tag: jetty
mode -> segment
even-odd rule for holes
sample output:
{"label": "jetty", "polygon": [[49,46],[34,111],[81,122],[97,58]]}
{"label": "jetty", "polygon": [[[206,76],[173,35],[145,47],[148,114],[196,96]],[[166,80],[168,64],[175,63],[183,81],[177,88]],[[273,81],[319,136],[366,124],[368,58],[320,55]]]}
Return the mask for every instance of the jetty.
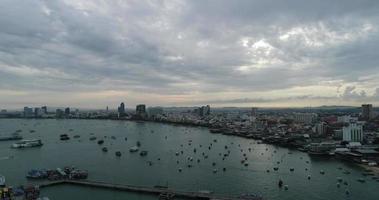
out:
{"label": "jetty", "polygon": [[149,195],[156,195],[160,197],[166,197],[168,196],[172,198],[176,197],[190,199],[218,200],[262,200],[262,197],[255,197],[249,196],[249,198],[241,197],[226,196],[216,195],[212,193],[203,192],[199,191],[200,192],[194,192],[182,191],[171,189],[167,187],[150,187],[130,185],[118,184],[102,182],[97,181],[81,180],[61,180],[57,181],[51,181],[42,183],[38,185],[40,189],[60,185],[72,185],[90,187],[96,188],[100,188],[130,192],[141,193]]}

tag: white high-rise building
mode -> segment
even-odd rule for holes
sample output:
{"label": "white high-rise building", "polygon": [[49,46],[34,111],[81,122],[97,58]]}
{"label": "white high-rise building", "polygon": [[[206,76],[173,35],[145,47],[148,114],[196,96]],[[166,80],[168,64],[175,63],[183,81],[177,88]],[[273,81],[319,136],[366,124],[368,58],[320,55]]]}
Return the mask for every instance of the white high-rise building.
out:
{"label": "white high-rise building", "polygon": [[342,130],[343,134],[343,141],[354,142],[361,142],[363,139],[363,128],[361,124],[355,123],[350,123],[349,126],[344,126]]}

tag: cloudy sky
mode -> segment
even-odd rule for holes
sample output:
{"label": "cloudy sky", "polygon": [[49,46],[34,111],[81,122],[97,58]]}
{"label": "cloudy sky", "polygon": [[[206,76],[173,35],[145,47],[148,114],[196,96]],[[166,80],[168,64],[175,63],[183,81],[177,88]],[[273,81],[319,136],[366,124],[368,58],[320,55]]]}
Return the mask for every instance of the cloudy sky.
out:
{"label": "cloudy sky", "polygon": [[149,1],[137,0],[64,0],[60,1],[40,0],[0,0],[0,108],[19,108],[25,105],[72,106],[90,108],[110,106],[114,107],[123,100],[129,108],[140,102],[148,105],[179,106],[210,104],[214,106],[307,106],[330,105],[358,105],[362,103],[379,104],[379,1],[375,0],[190,0],[153,0]]}

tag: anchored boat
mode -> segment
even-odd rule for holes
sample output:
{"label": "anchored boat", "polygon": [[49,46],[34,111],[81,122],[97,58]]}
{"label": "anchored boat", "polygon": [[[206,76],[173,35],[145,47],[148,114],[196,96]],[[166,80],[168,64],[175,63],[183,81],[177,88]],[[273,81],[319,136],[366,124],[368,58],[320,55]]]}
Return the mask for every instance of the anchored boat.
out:
{"label": "anchored boat", "polygon": [[14,148],[26,148],[39,147],[43,145],[42,141],[39,139],[35,139],[33,140],[23,140],[19,142],[15,143],[10,147]]}

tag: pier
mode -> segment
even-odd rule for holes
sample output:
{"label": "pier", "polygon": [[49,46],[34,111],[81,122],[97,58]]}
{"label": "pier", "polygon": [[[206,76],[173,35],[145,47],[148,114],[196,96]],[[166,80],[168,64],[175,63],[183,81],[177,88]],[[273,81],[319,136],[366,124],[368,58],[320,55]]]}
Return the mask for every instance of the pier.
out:
{"label": "pier", "polygon": [[[149,187],[129,185],[108,183],[96,181],[82,180],[62,180],[58,181],[53,181],[42,183],[38,185],[41,189],[44,188],[60,185],[73,185],[89,187],[109,189],[129,192],[142,193],[150,195],[156,195],[160,197],[165,197],[165,199],[170,199],[173,197],[176,197],[190,199],[218,200],[234,200],[238,199],[261,200],[263,199],[259,197],[255,198],[253,197],[245,198],[241,198],[237,197],[216,195],[214,194],[202,192],[193,192],[181,191],[167,188],[163,187],[152,187],[154,188]],[[171,198],[166,198],[170,196]]]}

